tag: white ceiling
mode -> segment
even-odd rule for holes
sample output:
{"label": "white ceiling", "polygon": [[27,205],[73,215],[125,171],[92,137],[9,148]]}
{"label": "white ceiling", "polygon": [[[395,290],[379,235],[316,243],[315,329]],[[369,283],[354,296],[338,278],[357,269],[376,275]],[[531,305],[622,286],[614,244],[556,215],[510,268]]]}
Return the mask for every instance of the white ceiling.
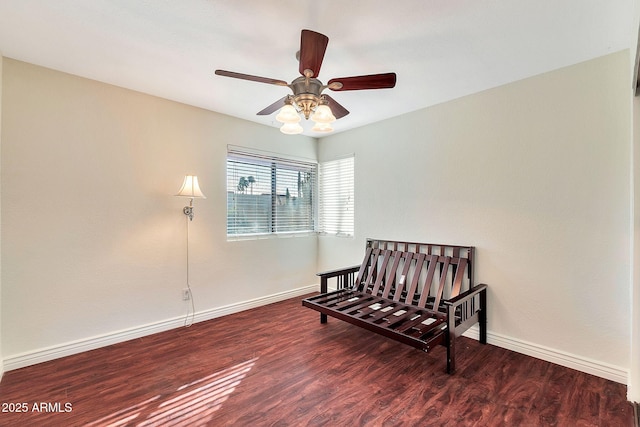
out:
{"label": "white ceiling", "polygon": [[[290,92],[288,88],[213,75],[216,68],[290,81],[299,76],[295,53],[299,48],[301,28],[313,29],[330,37],[319,79],[325,83],[331,78],[396,71],[398,79],[395,89],[328,93],[352,113],[335,123],[336,133],[627,48],[636,49],[635,0],[267,0],[0,0],[0,53],[8,57],[154,95],[271,126],[278,126],[274,115],[258,117],[255,113]],[[321,136],[306,130],[306,135]]]}

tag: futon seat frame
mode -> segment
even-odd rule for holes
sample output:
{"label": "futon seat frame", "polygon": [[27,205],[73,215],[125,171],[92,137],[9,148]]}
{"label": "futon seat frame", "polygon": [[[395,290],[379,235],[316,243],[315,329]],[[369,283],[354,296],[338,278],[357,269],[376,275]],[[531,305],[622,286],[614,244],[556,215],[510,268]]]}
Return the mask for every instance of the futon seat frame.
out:
{"label": "futon seat frame", "polygon": [[[474,247],[367,239],[365,256],[362,265],[319,273],[321,280],[321,294],[303,299],[302,305],[320,312],[321,323],[326,323],[329,316],[345,321],[427,352],[437,345],[444,345],[447,350],[447,372],[452,375],[455,371],[455,340],[475,323],[479,323],[479,342],[486,344],[486,303],[487,285],[473,285],[473,265]],[[328,292],[329,281],[335,282],[336,291]]]}

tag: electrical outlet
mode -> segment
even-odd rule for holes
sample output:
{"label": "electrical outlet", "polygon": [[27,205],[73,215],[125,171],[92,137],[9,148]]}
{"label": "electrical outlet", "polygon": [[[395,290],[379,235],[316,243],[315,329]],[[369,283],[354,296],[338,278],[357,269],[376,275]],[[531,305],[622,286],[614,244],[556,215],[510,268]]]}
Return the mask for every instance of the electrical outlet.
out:
{"label": "electrical outlet", "polygon": [[182,297],[183,301],[187,301],[191,299],[190,291],[187,287],[186,289],[183,289],[182,293]]}

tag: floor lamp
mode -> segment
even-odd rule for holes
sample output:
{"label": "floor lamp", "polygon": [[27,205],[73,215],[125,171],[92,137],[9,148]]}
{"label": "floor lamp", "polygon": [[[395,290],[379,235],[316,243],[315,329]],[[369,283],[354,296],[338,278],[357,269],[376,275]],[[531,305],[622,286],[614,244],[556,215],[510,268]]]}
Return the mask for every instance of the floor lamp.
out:
{"label": "floor lamp", "polygon": [[188,311],[185,320],[185,326],[187,327],[191,326],[195,317],[195,305],[190,283],[189,272],[189,224],[193,219],[194,216],[193,203],[194,198],[206,198],[200,189],[197,176],[193,175],[186,175],[181,188],[176,196],[182,197],[186,197],[190,199],[189,205],[183,208],[183,212],[186,217],[186,237],[187,241],[186,252],[186,285],[187,287],[183,298],[191,300],[191,319],[189,322],[189,314]]}

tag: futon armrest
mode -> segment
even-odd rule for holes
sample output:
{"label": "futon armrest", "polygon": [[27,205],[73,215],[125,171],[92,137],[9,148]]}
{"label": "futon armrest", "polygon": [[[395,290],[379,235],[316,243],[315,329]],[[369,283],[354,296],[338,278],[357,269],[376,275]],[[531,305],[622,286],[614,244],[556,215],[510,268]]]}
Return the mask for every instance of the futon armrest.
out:
{"label": "futon armrest", "polygon": [[448,300],[444,300],[443,303],[448,306],[455,306],[459,305],[468,300],[474,297],[482,291],[486,290],[487,286],[486,284],[480,284],[475,286],[469,290],[455,297]]}
{"label": "futon armrest", "polygon": [[326,271],[318,273],[317,272],[317,276],[329,278],[339,276],[345,274],[353,273],[358,271],[360,267],[359,265],[350,267],[331,270]]}
{"label": "futon armrest", "polygon": [[320,286],[321,288],[320,292],[324,294],[328,292],[328,279],[333,278],[337,278],[337,287],[338,289],[352,286],[355,279],[355,275],[359,270],[361,266],[354,266],[350,267],[326,271],[325,272],[317,273],[317,276],[320,276],[321,280]]}
{"label": "futon armrest", "polygon": [[486,341],[486,296],[487,285],[480,284],[450,300],[444,301],[446,307],[448,324],[450,338],[459,336],[476,322],[479,324],[479,341],[484,344]]}

